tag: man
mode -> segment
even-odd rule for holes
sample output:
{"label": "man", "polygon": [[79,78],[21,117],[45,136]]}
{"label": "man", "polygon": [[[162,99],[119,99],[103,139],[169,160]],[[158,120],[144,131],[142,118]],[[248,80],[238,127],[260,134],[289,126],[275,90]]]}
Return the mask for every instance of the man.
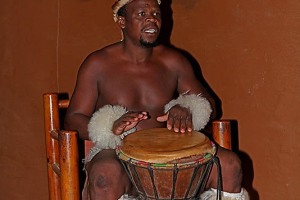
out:
{"label": "man", "polygon": [[[160,0],[120,0],[113,5],[114,17],[123,34],[123,40],[90,54],[83,63],[80,68],[75,89],[70,102],[65,121],[65,128],[79,131],[81,139],[91,139],[95,144],[86,160],[87,180],[83,199],[110,200],[117,200],[124,194],[134,195],[134,191],[126,174],[116,156],[114,148],[120,143],[121,138],[136,130],[146,129],[158,127],[165,127],[181,134],[192,131],[195,126],[199,129],[204,127],[209,117],[214,117],[214,101],[197,80],[190,64],[178,51],[158,44],[158,38],[161,26],[161,14],[159,6]],[[241,188],[242,173],[239,159],[235,154],[219,147],[218,154],[222,166],[223,182],[223,190],[243,197],[244,192]],[[214,167],[207,183],[207,188],[217,188],[217,173]],[[201,113],[205,116],[202,124],[196,124],[192,117],[197,113]],[[190,106],[190,102],[195,100],[196,106]],[[198,104],[205,105],[199,108]],[[208,196],[216,191],[212,191]]]}

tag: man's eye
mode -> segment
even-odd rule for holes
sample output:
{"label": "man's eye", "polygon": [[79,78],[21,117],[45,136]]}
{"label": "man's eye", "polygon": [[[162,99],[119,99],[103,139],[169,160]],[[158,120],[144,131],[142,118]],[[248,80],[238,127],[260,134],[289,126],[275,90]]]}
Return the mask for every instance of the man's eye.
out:
{"label": "man's eye", "polygon": [[159,17],[162,15],[158,12],[156,12],[152,15]]}
{"label": "man's eye", "polygon": [[141,16],[145,16],[145,12],[139,12],[138,15]]}

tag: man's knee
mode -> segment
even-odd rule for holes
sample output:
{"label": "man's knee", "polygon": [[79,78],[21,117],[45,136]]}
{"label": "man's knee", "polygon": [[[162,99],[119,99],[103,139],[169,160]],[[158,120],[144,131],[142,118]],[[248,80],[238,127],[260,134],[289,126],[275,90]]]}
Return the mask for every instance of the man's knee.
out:
{"label": "man's knee", "polygon": [[241,165],[241,161],[237,154],[236,154],[232,152],[228,152],[228,153],[223,155],[223,158],[220,159],[221,161],[222,172],[224,169],[224,172],[230,175],[230,176],[237,177],[241,176],[242,170]]}
{"label": "man's knee", "polygon": [[91,199],[104,199],[102,197],[108,197],[105,199],[117,199],[126,192],[126,190],[130,182],[119,161],[113,158],[111,159],[106,159],[95,161],[89,163],[87,168],[88,178],[88,184],[89,184],[88,188]]}
{"label": "man's knee", "polygon": [[110,183],[109,185],[109,180],[107,179],[108,178],[102,175],[98,175],[98,176],[91,178],[91,181],[94,187],[101,188],[105,188],[109,187]]}
{"label": "man's knee", "polygon": [[227,190],[232,192],[234,191],[239,192],[240,188],[241,188],[242,176],[242,172],[241,161],[237,154],[231,151],[226,150],[222,149],[219,153],[220,162],[222,174],[223,186],[224,190]]}
{"label": "man's knee", "polygon": [[91,163],[88,169],[88,176],[91,181],[92,179],[96,186],[102,187],[106,187],[112,184],[114,184],[114,182],[118,182],[119,178],[120,180],[124,173],[124,172],[123,168],[119,162],[118,160],[113,159],[109,160],[108,160],[96,162]]}

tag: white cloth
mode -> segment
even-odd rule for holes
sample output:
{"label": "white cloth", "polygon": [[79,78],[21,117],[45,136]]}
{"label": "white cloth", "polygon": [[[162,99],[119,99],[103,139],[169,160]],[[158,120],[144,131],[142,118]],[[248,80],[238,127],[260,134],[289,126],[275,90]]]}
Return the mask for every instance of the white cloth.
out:
{"label": "white cloth", "polygon": [[[244,188],[242,188],[240,193],[233,193],[223,192],[222,190],[221,194],[222,200],[250,200],[248,193]],[[216,200],[217,194],[217,190],[213,188],[210,189],[202,193],[200,197],[200,200]]]}
{"label": "white cloth", "polygon": [[[221,192],[222,200],[250,200],[248,193],[244,188],[242,188],[240,193],[235,193]],[[200,195],[200,200],[216,200],[217,196],[217,191],[218,190],[211,188]],[[137,198],[128,196],[129,195],[125,194],[120,198],[117,200],[138,200]]]}
{"label": "white cloth", "polygon": [[118,199],[119,200],[139,200],[137,198],[128,196],[129,195],[125,194]]}

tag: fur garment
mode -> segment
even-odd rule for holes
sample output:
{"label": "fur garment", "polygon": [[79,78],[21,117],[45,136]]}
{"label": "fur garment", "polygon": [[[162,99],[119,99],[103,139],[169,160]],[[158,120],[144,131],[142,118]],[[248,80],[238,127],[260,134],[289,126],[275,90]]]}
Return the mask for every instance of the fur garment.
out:
{"label": "fur garment", "polygon": [[126,108],[123,107],[118,105],[113,106],[111,105],[106,105],[104,106],[94,113],[88,125],[89,139],[94,143],[96,147],[102,150],[103,149],[115,149],[121,142],[122,136],[116,135],[112,132],[112,127],[114,122],[118,119],[124,114],[126,113]]}
{"label": "fur garment", "polygon": [[[250,200],[250,198],[247,191],[243,188],[242,188],[240,193],[235,193],[221,192],[221,199],[224,200]],[[217,190],[212,188],[208,190],[201,194],[200,199],[201,200],[216,200],[217,196]]]}
{"label": "fur garment", "polygon": [[115,135],[112,131],[112,127],[114,122],[127,112],[126,108],[118,105],[105,105],[93,114],[88,125],[89,138],[94,144],[89,153],[85,159],[85,163],[89,162],[95,155],[104,149],[114,149],[121,144],[121,140],[127,135],[136,131],[135,127],[125,132],[120,135]]}
{"label": "fur garment", "polygon": [[[221,192],[221,199],[224,200],[250,200],[248,193],[244,188],[242,188],[240,193],[235,193]],[[210,190],[206,191],[202,194],[200,195],[200,199],[198,200],[216,200],[217,196],[217,190],[212,188]],[[120,198],[117,200],[138,200],[138,198],[133,197],[129,197],[129,196],[125,194]]]}

